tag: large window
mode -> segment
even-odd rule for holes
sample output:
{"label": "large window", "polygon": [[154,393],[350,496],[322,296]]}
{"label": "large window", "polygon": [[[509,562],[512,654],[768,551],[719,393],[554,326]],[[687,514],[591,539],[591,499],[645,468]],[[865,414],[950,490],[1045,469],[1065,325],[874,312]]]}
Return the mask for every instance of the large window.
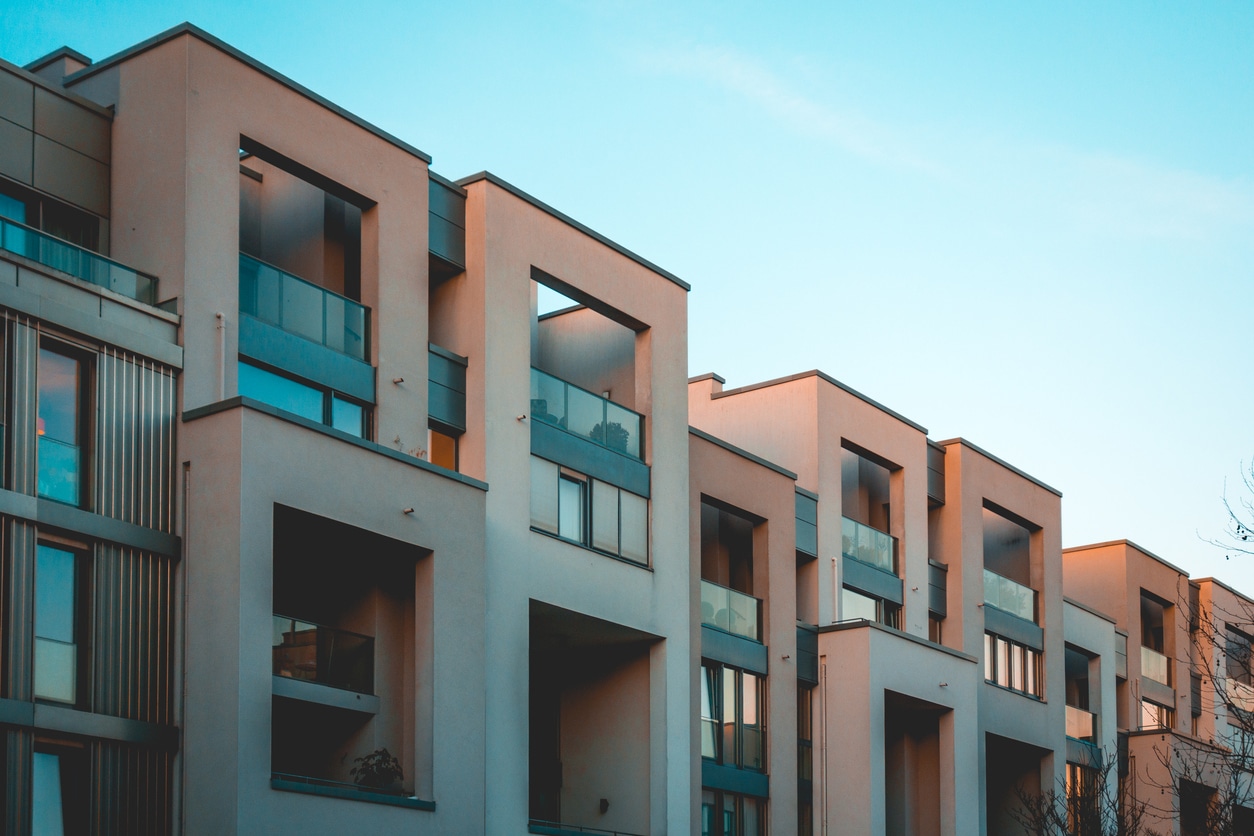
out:
{"label": "large window", "polygon": [[1174,709],[1143,699],[1141,703],[1140,729],[1169,729],[1174,727],[1175,714]]}
{"label": "large window", "polygon": [[765,836],[766,800],[734,793],[707,789],[702,789],[701,836]]}
{"label": "large window", "polygon": [[868,595],[846,586],[841,588],[841,620],[846,621],[863,619],[877,622],[896,629],[900,627],[901,606],[891,601]]}
{"label": "large window", "polygon": [[61,836],[88,832],[87,812],[89,791],[85,752],[82,748],[63,743],[37,740],[33,756],[31,790],[33,833],[37,836]]}
{"label": "large window", "polygon": [[82,691],[80,674],[85,656],[80,650],[81,627],[86,621],[82,610],[88,597],[79,593],[82,583],[80,565],[85,563],[77,553],[59,545],[41,543],[36,547],[35,594],[34,694],[37,699],[76,704]]}
{"label": "large window", "polygon": [[647,563],[647,499],[630,492],[532,455],[531,460],[531,527],[577,544],[638,563]]}
{"label": "large window", "polygon": [[725,765],[760,771],[765,770],[765,682],[763,677],[734,668],[707,662],[702,665],[701,702],[701,736],[703,757]]}
{"label": "large window", "polygon": [[85,377],[85,359],[61,344],[43,341],[38,352],[37,459],[37,492],[41,496],[74,505],[84,504],[85,494],[84,440],[86,435],[84,403],[88,400]]}
{"label": "large window", "polygon": [[985,677],[988,682],[1035,697],[1041,697],[1042,655],[1036,650],[1014,641],[985,632]]}
{"label": "large window", "polygon": [[240,395],[260,401],[285,411],[357,437],[366,438],[369,434],[369,410],[365,405],[325,388],[278,374],[242,360],[239,364],[238,389]]}

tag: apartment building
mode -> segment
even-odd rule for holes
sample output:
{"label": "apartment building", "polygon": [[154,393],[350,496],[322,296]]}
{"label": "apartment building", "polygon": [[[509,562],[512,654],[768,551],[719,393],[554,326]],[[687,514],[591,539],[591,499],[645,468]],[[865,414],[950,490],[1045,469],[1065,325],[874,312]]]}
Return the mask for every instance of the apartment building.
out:
{"label": "apartment building", "polygon": [[[1239,748],[1252,696],[1250,600],[1213,579],[1196,580],[1127,542],[1061,550],[1061,493],[964,439],[930,440],[926,428],[817,371],[727,390],[717,374],[686,379],[688,286],[679,278],[491,173],[450,180],[432,171],[430,157],[187,23],[98,62],[65,48],[21,68],[0,61],[0,735],[0,789],[7,832],[191,833],[384,831],[509,834],[1017,834],[1023,799],[1056,791],[1075,805],[1098,775],[1151,773],[1155,749]],[[1210,772],[1173,785],[1163,826],[1234,795]]]}

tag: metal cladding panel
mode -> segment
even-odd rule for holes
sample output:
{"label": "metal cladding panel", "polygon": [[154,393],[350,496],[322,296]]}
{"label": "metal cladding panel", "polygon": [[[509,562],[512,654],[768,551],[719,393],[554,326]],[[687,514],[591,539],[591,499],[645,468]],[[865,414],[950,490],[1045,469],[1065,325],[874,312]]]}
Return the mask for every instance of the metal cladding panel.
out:
{"label": "metal cladding panel", "polygon": [[174,565],[172,559],[102,542],[95,547],[93,574],[94,599],[93,614],[94,693],[93,706],[96,713],[153,723],[168,724],[173,722],[173,670],[174,650],[173,621]]}
{"label": "metal cladding panel", "polygon": [[0,579],[0,598],[3,602],[4,697],[26,701],[33,699],[33,623],[35,550],[37,539],[37,532],[33,524],[15,518],[3,518],[0,546],[3,550],[3,575]]}
{"label": "metal cladding panel", "polygon": [[817,557],[817,501],[799,493],[795,496],[795,515],[796,519],[795,544],[796,550]]}
{"label": "metal cladding panel", "polygon": [[0,68],[0,118],[16,124],[29,130],[33,128],[33,107],[34,83]]}
{"label": "metal cladding panel", "polygon": [[22,183],[31,184],[33,177],[33,153],[34,133],[10,122],[0,119],[0,174]]}
{"label": "metal cladding panel", "polygon": [[929,445],[927,453],[927,490],[929,498],[941,503],[945,503],[945,452]]}
{"label": "metal cladding panel", "polygon": [[899,604],[903,604],[903,582],[899,577],[845,555],[842,562],[843,576],[842,580],[843,584],[860,591]]}
{"label": "metal cladding panel", "polygon": [[91,815],[94,833],[123,834],[154,834],[159,836],[173,832],[173,757],[170,753],[99,740],[91,745]]}
{"label": "metal cladding panel", "polygon": [[769,797],[769,777],[759,772],[722,765],[706,760],[702,760],[702,786],[764,798]]}
{"label": "metal cladding panel", "polygon": [[[31,805],[23,800],[30,798],[31,786],[34,736],[31,730],[10,728],[2,731],[4,738],[4,827],[5,834],[31,833]],[[17,803],[20,798],[23,802]]]}
{"label": "metal cladding panel", "polygon": [[65,201],[84,208],[98,215],[109,216],[109,166],[36,133],[34,140],[34,161],[33,182],[35,187]]}
{"label": "metal cladding panel", "polygon": [[1175,691],[1173,687],[1158,682],[1143,675],[1140,679],[1140,691],[1142,697],[1163,706],[1174,708],[1176,703]]}
{"label": "metal cladding panel", "polygon": [[102,515],[168,533],[173,530],[172,484],[174,467],[174,432],[176,409],[176,382],[173,370],[139,356],[107,346],[98,358],[97,371],[98,418],[96,436],[96,511]]}
{"label": "metal cladding panel", "polygon": [[797,626],[796,631],[797,653],[797,676],[798,680],[808,685],[817,685],[819,681],[818,674],[818,647],[817,630],[807,627]]}
{"label": "metal cladding panel", "polygon": [[101,114],[93,112],[44,88],[35,88],[34,109],[34,132],[107,165],[110,161],[110,120]]}
{"label": "metal cladding panel", "polygon": [[430,418],[451,427],[462,431],[466,429],[466,364],[452,359],[432,349],[429,353],[428,378],[428,412]]}
{"label": "metal cladding panel", "polygon": [[531,450],[534,455],[565,466],[646,498],[650,496],[650,470],[648,465],[639,460],[608,449],[543,421],[531,420]]}
{"label": "metal cladding panel", "polygon": [[764,676],[769,674],[768,668],[769,660],[766,646],[758,642],[703,625],[701,629],[701,653],[702,657],[733,666]]}
{"label": "metal cladding panel", "polygon": [[1192,674],[1190,678],[1191,712],[1191,716],[1196,717],[1202,715],[1202,681],[1200,676],[1196,674]]}
{"label": "metal cladding panel", "polygon": [[238,326],[239,353],[243,356],[286,371],[370,404],[375,404],[375,370],[373,366],[244,314],[240,316]]}
{"label": "metal cladding panel", "polygon": [[449,221],[432,213],[429,217],[429,252],[459,267],[465,267],[465,231]]}
{"label": "metal cladding panel", "polygon": [[947,616],[947,571],[936,566],[929,564],[929,572],[928,576],[929,610],[942,617]]}
{"label": "metal cladding panel", "polygon": [[7,405],[10,422],[6,429],[6,452],[10,459],[8,466],[9,490],[28,495],[34,495],[36,487],[35,451],[37,446],[36,423],[36,362],[38,351],[38,334],[31,319],[10,313],[5,321],[7,333],[5,343],[8,349],[8,371],[11,376],[5,389],[11,399]]}

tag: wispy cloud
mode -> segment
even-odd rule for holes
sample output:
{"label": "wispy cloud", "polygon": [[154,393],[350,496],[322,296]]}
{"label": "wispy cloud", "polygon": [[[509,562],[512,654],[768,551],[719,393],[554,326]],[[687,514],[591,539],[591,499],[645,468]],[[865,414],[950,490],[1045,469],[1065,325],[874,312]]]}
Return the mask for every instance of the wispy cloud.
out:
{"label": "wispy cloud", "polygon": [[913,169],[935,175],[944,174],[943,168],[914,148],[893,129],[853,110],[838,108],[810,99],[758,59],[725,47],[696,46],[688,49],[655,50],[638,54],[637,58],[650,69],[702,80],[744,97],[788,129],[800,134],[827,140],[850,153],[877,164]]}

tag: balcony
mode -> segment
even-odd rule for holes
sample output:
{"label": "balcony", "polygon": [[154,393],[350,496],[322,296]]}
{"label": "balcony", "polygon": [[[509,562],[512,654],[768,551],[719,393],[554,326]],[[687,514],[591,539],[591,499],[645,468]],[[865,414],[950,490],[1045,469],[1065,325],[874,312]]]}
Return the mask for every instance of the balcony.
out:
{"label": "balcony", "polygon": [[846,517],[842,517],[842,551],[845,556],[880,569],[891,574],[896,574],[895,561],[897,543],[896,539],[890,535]]}
{"label": "balcony", "polygon": [[1069,705],[1065,709],[1066,736],[1076,740],[1088,743],[1096,743],[1095,728],[1095,715],[1089,711]]}
{"label": "balcony", "polygon": [[273,620],[272,658],[274,675],[305,681],[364,694],[373,694],[374,646],[373,638],[351,632],[275,614]]}
{"label": "balcony", "polygon": [[[1254,713],[1254,686],[1229,677],[1226,681],[1226,686],[1228,701],[1232,706],[1245,712]],[[1195,705],[1195,709],[1200,702],[1200,698]]]}
{"label": "balcony", "polygon": [[51,268],[71,275],[81,280],[149,305],[156,305],[157,282],[156,278],[127,267],[89,250],[51,236],[7,218],[0,217],[0,248]]}
{"label": "balcony", "polygon": [[1036,601],[1036,591],[989,570],[984,569],[984,603],[989,606],[1031,622],[1035,623]]}
{"label": "balcony", "polygon": [[760,623],[761,601],[753,596],[745,594],[706,580],[701,580],[701,624],[757,642],[761,642]]}
{"label": "balcony", "polygon": [[368,362],[370,335],[370,310],[359,303],[241,253],[239,257],[239,312],[362,362]]}
{"label": "balcony", "polygon": [[1163,654],[1148,647],[1141,646],[1141,672],[1144,677],[1167,686],[1171,687],[1169,658]]}
{"label": "balcony", "polygon": [[588,439],[600,446],[637,459],[643,459],[642,434],[643,416],[633,411],[533,367],[531,371],[531,416],[533,420],[551,424],[581,438]]}

